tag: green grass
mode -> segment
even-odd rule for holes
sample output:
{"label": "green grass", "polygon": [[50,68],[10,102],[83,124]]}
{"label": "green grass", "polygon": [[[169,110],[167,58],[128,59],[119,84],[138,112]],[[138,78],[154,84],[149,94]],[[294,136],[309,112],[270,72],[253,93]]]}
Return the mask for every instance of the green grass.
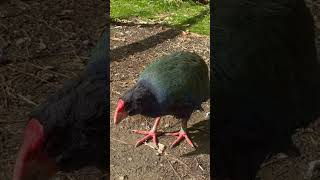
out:
{"label": "green grass", "polygon": [[196,3],[192,1],[172,0],[111,0],[111,17],[114,19],[125,19],[130,20],[130,18],[137,17],[143,21],[147,21],[158,22],[181,29],[189,30],[189,31],[204,35],[210,35],[210,18],[209,5],[203,5]]}

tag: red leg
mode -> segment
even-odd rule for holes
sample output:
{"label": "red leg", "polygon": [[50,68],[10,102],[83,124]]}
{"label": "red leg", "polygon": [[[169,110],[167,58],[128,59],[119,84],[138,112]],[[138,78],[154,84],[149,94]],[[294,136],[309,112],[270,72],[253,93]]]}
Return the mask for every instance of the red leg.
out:
{"label": "red leg", "polygon": [[157,128],[159,125],[160,121],[160,117],[157,117],[155,121],[155,123],[150,131],[133,130],[134,133],[141,134],[145,135],[145,137],[142,137],[144,138],[138,140],[135,146],[136,147],[140,146],[142,144],[146,141],[152,138],[153,141],[156,146],[158,145],[158,141],[157,136],[158,136],[163,133],[161,133],[157,132]]}
{"label": "red leg", "polygon": [[193,147],[194,149],[195,147],[195,146],[192,141],[188,136],[187,131],[187,122],[188,121],[184,120],[183,119],[182,124],[180,131],[178,132],[169,133],[165,133],[165,135],[174,136],[178,136],[178,138],[172,143],[170,147],[172,148],[179,144],[183,139],[186,139],[187,143]]}

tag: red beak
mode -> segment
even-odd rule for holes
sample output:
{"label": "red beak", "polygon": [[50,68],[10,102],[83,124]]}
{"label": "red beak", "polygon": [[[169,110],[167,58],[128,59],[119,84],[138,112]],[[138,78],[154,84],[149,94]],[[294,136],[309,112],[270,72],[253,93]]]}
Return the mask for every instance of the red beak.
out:
{"label": "red beak", "polygon": [[117,106],[114,116],[114,124],[116,125],[118,124],[124,119],[129,115],[127,114],[129,113],[125,112],[124,108],[125,104],[123,100],[120,99]]}
{"label": "red beak", "polygon": [[36,180],[41,179],[46,180],[55,174],[56,170],[55,163],[48,158],[47,154],[43,152],[43,147],[45,138],[44,135],[43,126],[39,122],[39,121],[35,119],[31,119],[25,128],[24,137],[23,143],[18,154],[18,155],[14,169],[13,180]]}

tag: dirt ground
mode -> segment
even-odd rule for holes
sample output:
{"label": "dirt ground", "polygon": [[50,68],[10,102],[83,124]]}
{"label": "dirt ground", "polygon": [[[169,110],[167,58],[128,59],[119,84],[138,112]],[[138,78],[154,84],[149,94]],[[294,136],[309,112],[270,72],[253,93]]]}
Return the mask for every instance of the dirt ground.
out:
{"label": "dirt ground", "polygon": [[[50,94],[56,91],[63,83],[67,79],[73,77],[82,70],[87,62],[88,56],[90,51],[94,46],[106,22],[106,2],[101,0],[91,1],[82,0],[74,1],[54,0],[8,1],[0,1],[0,180],[10,180],[12,176],[13,167],[18,149],[20,145],[22,136],[22,129],[28,119],[28,114],[35,106],[43,101]],[[59,174],[54,178],[59,180],[70,179],[97,179],[101,174],[95,170],[88,169],[77,172],[66,174]]]}

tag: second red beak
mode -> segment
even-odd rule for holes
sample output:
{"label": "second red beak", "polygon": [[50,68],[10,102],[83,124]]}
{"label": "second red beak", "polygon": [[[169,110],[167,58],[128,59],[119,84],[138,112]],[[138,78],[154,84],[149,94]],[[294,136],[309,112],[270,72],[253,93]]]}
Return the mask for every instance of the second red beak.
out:
{"label": "second red beak", "polygon": [[124,101],[121,99],[120,99],[117,106],[114,116],[114,123],[115,125],[119,124],[123,119],[125,119],[128,115],[127,111],[126,113],[124,109],[125,105]]}

